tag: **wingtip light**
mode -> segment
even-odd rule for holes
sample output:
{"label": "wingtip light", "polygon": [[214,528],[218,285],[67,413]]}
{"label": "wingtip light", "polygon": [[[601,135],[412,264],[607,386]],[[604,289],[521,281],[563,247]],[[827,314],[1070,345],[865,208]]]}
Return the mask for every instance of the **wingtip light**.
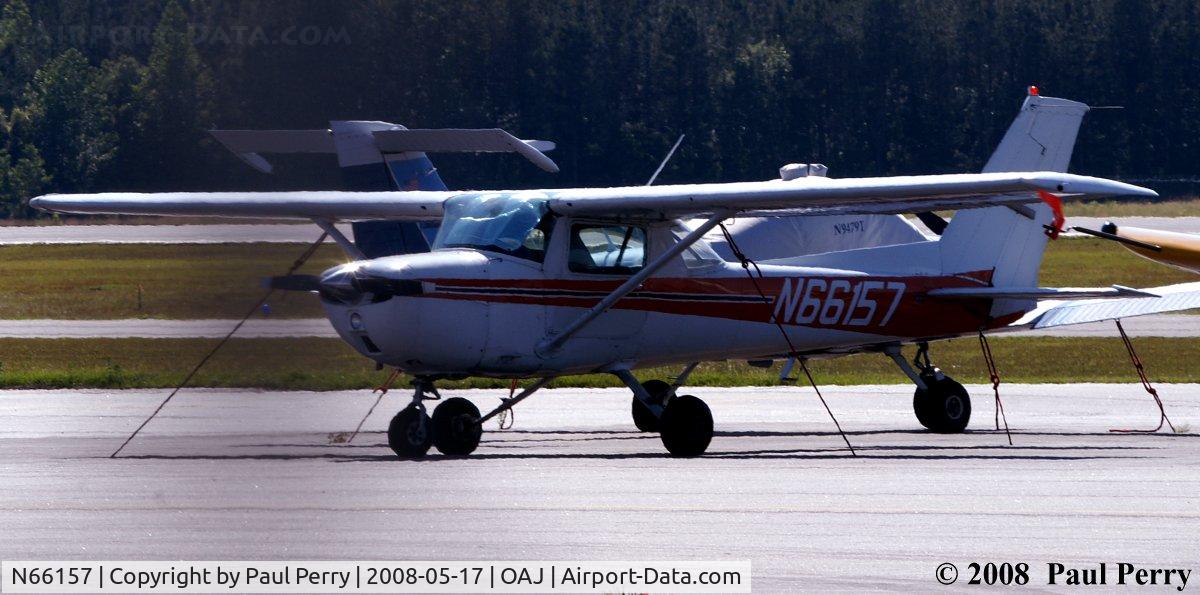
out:
{"label": "wingtip light", "polygon": [[1039,96],[1040,93],[1038,87],[1035,85],[1030,85],[1028,88],[1028,96]]}

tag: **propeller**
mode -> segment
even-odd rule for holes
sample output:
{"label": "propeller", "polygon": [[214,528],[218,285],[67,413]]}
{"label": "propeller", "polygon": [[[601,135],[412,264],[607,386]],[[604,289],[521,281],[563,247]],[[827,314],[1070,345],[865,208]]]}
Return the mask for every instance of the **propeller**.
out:
{"label": "propeller", "polygon": [[320,279],[318,276],[309,274],[292,274],[290,275],[276,276],[265,278],[262,283],[265,288],[287,291],[319,291],[320,287]]}
{"label": "propeller", "polygon": [[398,279],[394,279],[367,273],[359,266],[344,265],[327,271],[322,275],[295,274],[270,277],[264,280],[264,285],[272,289],[291,291],[318,292],[323,299],[335,302],[349,304],[359,303],[370,294],[371,303],[378,303],[397,296],[419,295],[423,292],[421,281]]}

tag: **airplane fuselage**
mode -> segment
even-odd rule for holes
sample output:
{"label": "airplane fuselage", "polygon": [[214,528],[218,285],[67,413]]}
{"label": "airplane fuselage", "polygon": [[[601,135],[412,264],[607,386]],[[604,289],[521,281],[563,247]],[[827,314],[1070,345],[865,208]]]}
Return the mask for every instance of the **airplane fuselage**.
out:
{"label": "airplane fuselage", "polygon": [[405,290],[381,300],[369,294],[352,303],[322,299],[330,320],[344,340],[369,358],[415,375],[504,377],[582,373],[710,360],[761,358],[794,352],[817,354],[855,350],[867,345],[882,345],[968,334],[1009,323],[1018,316],[990,319],[991,300],[949,300],[926,297],[925,293],[934,288],[987,286],[990,271],[954,276],[877,274],[850,270],[761,264],[753,278],[737,263],[713,262],[689,269],[685,263],[650,279],[551,353],[538,354],[537,343],[571,323],[621,284],[627,276],[571,274],[553,270],[553,260],[540,264],[475,249],[449,249],[346,265],[407,282]]}

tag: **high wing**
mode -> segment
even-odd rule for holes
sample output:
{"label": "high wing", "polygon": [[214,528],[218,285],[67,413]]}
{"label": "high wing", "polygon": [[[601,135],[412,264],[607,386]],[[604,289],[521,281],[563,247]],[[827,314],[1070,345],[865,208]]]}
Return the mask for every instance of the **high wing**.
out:
{"label": "high wing", "polygon": [[52,194],[31,199],[30,206],[54,213],[146,215],[157,216],[190,216],[351,221],[386,219],[399,220],[440,220],[442,216],[442,202],[457,193],[441,191],[389,191],[367,192],[327,191],[293,191],[289,192],[179,192],[147,193],[119,192],[88,194]]}
{"label": "high wing", "polygon": [[561,214],[612,217],[677,218],[725,210],[740,214],[791,211],[813,214],[878,214],[1022,204],[1040,201],[1038,191],[1052,192],[1065,198],[1156,197],[1154,190],[1105,179],[1054,172],[1017,172],[834,179],[811,177],[800,180],[663,186],[467,192],[429,191],[383,192],[308,191],[304,192],[230,192],[112,193],[47,195],[31,199],[32,207],[59,213],[286,218],[338,220],[436,220],[442,216],[442,202],[455,196],[504,194],[548,200],[551,211]]}

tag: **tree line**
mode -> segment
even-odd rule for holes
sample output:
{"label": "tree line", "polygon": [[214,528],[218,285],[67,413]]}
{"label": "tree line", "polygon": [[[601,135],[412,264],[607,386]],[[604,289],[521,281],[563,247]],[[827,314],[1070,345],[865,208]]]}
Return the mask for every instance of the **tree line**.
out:
{"label": "tree line", "polygon": [[1072,171],[1128,179],[1193,175],[1200,158],[1200,4],[1192,0],[1107,0],[1054,2],[918,0],[473,0],[231,2],[222,0],[159,1],[4,0],[0,9],[0,217],[29,217],[28,197],[49,191],[274,189],[337,187],[336,171],[327,157],[277,158],[277,175],[257,174],[226,153],[203,132],[210,128],[319,128],[332,119],[380,119],[417,127],[504,127],[520,137],[554,139],[562,173],[552,177],[510,156],[448,156],[435,158],[452,188],[642,184],[680,133],[688,137],[660,179],[662,183],[768,179],[783,162],[823,162],[838,176],[971,171],[981,166],[1014,115],[1028,85],[1037,83],[1044,93],[1122,109],[1093,111],[1084,124]]}

